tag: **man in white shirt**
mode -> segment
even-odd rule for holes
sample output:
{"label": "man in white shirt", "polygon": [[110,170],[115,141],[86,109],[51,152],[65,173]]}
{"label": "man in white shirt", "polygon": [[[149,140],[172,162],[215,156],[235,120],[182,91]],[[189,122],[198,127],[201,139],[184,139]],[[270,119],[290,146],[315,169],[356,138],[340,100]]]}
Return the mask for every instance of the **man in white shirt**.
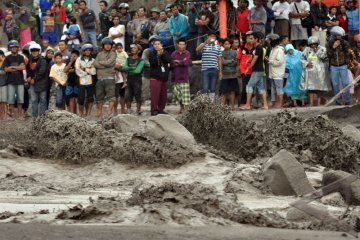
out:
{"label": "man in white shirt", "polygon": [[290,6],[290,11],[289,16],[291,19],[291,40],[294,41],[297,49],[299,44],[302,40],[307,40],[308,38],[307,29],[301,26],[301,19],[303,19],[309,16],[310,14],[310,6],[308,2],[307,1],[299,0],[295,0],[297,1],[291,3]]}
{"label": "man in white shirt", "polygon": [[109,36],[113,41],[115,44],[120,43],[123,45],[121,46],[125,46],[125,27],[124,25],[120,25],[120,18],[117,16],[116,15],[113,19],[114,26],[109,29]]}
{"label": "man in white shirt", "polygon": [[275,19],[274,33],[279,35],[280,36],[285,36],[290,37],[289,30],[289,17],[290,7],[289,3],[285,0],[280,0],[273,5],[272,10],[274,11]]}

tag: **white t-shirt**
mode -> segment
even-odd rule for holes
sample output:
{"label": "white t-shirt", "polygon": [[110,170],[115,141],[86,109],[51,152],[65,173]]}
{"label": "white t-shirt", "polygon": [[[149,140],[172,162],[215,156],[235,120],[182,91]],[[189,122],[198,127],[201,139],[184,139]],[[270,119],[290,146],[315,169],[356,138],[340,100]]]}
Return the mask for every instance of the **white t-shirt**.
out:
{"label": "white t-shirt", "polygon": [[[297,13],[304,13],[306,11],[310,11],[310,6],[308,2],[303,0],[300,2],[292,2],[290,5],[290,12]],[[291,23],[292,25],[301,24],[301,19],[299,18],[291,18]],[[296,9],[294,4],[296,4],[298,11]]]}
{"label": "white t-shirt", "polygon": [[[279,1],[273,4],[272,10],[274,11],[275,19],[284,19],[289,20],[289,17],[290,7],[289,3],[285,1],[285,2],[282,3]],[[282,13],[282,14],[279,13],[283,12]]]}
{"label": "white t-shirt", "polygon": [[[63,63],[60,65],[54,64],[51,68],[50,72],[49,77],[56,78],[56,80],[60,82],[63,86],[66,84],[67,80],[67,75],[64,71],[66,65],[67,64]],[[56,83],[56,86],[58,86],[58,83]]]}
{"label": "white t-shirt", "polygon": [[113,35],[116,35],[122,33],[123,35],[124,36],[120,37],[113,39],[113,40],[115,44],[120,42],[123,46],[125,49],[125,26],[123,25],[119,25],[116,27],[111,27],[109,30],[109,35],[110,39]]}

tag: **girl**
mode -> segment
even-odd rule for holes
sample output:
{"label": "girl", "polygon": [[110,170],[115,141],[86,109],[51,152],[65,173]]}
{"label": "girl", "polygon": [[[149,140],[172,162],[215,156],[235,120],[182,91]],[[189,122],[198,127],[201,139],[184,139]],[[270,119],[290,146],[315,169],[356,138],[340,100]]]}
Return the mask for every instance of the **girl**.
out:
{"label": "girl", "polygon": [[349,30],[348,29],[348,23],[347,19],[346,10],[347,10],[345,5],[342,5],[339,7],[340,11],[339,15],[337,17],[339,22],[339,26],[341,27],[345,30],[345,34],[347,34]]}
{"label": "girl", "polygon": [[57,41],[60,41],[62,35],[63,25],[65,24],[66,16],[66,10],[64,6],[60,3],[60,0],[55,0],[53,5],[51,9],[52,14],[55,16],[55,29],[56,33]]}
{"label": "girl", "polygon": [[301,58],[302,52],[295,49],[292,44],[287,44],[285,48],[286,54],[286,63],[285,67],[287,73],[288,71],[288,75],[284,91],[291,99],[293,102],[293,106],[297,108],[297,100],[300,100],[302,102],[302,106],[305,106],[305,101],[307,97],[307,95],[306,91],[300,89],[300,82],[302,74],[302,65],[300,60]]}
{"label": "girl", "polygon": [[35,18],[29,15],[29,14],[26,9],[27,8],[21,8],[20,12],[20,16],[18,17],[17,22],[20,28],[20,47],[23,48],[28,42],[32,41],[31,26],[33,26],[35,22]]}

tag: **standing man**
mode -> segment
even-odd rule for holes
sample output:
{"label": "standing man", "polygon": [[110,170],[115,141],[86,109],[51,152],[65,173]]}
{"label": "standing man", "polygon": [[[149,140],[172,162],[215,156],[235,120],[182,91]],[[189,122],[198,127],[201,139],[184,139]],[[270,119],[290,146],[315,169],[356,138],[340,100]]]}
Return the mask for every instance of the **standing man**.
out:
{"label": "standing man", "polygon": [[310,6],[308,2],[303,0],[296,0],[290,4],[290,11],[289,16],[291,19],[291,39],[296,47],[296,49],[299,49],[300,42],[301,42],[308,39],[308,36],[307,29],[301,25],[301,19],[305,18],[309,16],[310,16]]}
{"label": "standing man", "polygon": [[151,10],[151,17],[149,21],[150,21],[150,30],[152,36],[155,33],[153,32],[156,25],[160,20],[160,11],[158,7],[153,7]]}
{"label": "standing man", "polygon": [[179,14],[178,6],[176,5],[172,5],[171,8],[173,15],[170,19],[170,33],[173,37],[175,43],[180,39],[182,39],[188,37],[188,22],[186,16],[180,13]]}
{"label": "standing man", "polygon": [[112,26],[113,25],[109,18],[110,18],[110,12],[108,8],[108,4],[107,1],[103,1],[105,0],[101,1],[100,2],[100,9],[101,11],[99,13],[100,29],[102,38],[104,38],[108,36],[109,30]]}
{"label": "standing man", "polygon": [[186,50],[186,40],[181,39],[177,42],[178,46],[178,50],[174,51],[171,55],[172,81],[173,80],[175,84],[174,87],[174,94],[177,100],[180,104],[180,109],[178,113],[181,114],[187,112],[190,101],[190,96],[189,73],[189,68],[191,61],[191,57],[190,52]]}
{"label": "standing man", "polygon": [[150,52],[149,56],[150,68],[150,79],[149,77],[150,82],[151,102],[151,115],[153,116],[159,114],[168,114],[164,110],[166,105],[167,99],[167,83],[169,76],[169,65],[171,61],[170,55],[164,50],[160,40],[158,39],[153,39],[152,44],[153,42],[154,50]]}
{"label": "standing man", "polygon": [[96,116],[100,118],[103,116],[103,109],[104,101],[109,101],[109,114],[113,113],[116,99],[115,96],[115,67],[117,55],[113,50],[112,52],[113,40],[110,38],[104,38],[101,42],[103,50],[98,54],[95,60],[94,65],[97,71],[96,95],[97,108],[97,112]]}
{"label": "standing man", "polygon": [[198,27],[195,23],[196,20],[198,16],[197,11],[196,11],[194,2],[190,2],[188,3],[189,9],[187,15],[189,23],[189,27],[188,44],[188,50],[190,51],[192,59],[195,60],[196,55],[196,51],[195,50],[197,46],[196,43],[197,43]]}
{"label": "standing man", "polygon": [[265,25],[267,21],[267,13],[263,6],[262,1],[263,0],[254,0],[254,5],[256,5],[252,8],[251,8],[248,18],[250,26],[250,30],[251,30],[254,32],[260,32],[264,34],[265,36]]}
{"label": "standing man", "polygon": [[147,48],[149,44],[148,38],[150,33],[150,23],[148,18],[146,18],[146,8],[141,6],[138,10],[138,18],[133,20],[132,25],[132,35],[134,36],[133,41],[134,43],[139,44],[141,45],[143,49]]}
{"label": "standing man", "polygon": [[173,44],[173,39],[170,33],[170,28],[169,19],[168,19],[165,11],[161,11],[160,14],[160,20],[156,25],[154,29],[154,35],[157,35],[161,41],[163,46],[165,47],[169,46]]}
{"label": "standing man", "polygon": [[326,23],[328,19],[328,17],[329,11],[327,7],[322,1],[323,0],[315,0],[315,3],[311,5],[310,11],[313,24],[312,32],[312,36],[316,36],[319,38],[320,44],[321,46],[325,46],[326,42],[326,38],[327,32],[326,33],[327,28]]}
{"label": "standing man", "polygon": [[84,35],[84,42],[90,43],[94,46],[94,50],[96,53],[98,49],[97,47],[96,26],[96,16],[93,10],[89,9],[85,0],[80,0],[79,3],[79,7],[80,5],[81,12],[79,16],[79,20],[82,32]]}
{"label": "standing man", "polygon": [[29,61],[29,68],[28,77],[30,85],[30,91],[32,106],[32,117],[35,118],[42,115],[47,109],[47,96],[48,82],[49,74],[48,65],[45,59],[40,55],[41,49],[40,45],[36,43],[31,44],[29,49],[31,54]]}
{"label": "standing man", "polygon": [[208,36],[207,40],[199,45],[196,50],[197,52],[202,53],[202,64],[201,68],[202,86],[202,94],[208,94],[213,100],[215,97],[215,93],[217,80],[222,78],[222,54],[220,46],[216,42],[216,34],[212,31]]}
{"label": "standing man", "polygon": [[108,37],[112,39],[114,43],[114,44],[121,43],[123,47],[124,45],[125,47],[125,27],[124,25],[120,25],[120,18],[119,16],[115,16],[113,19],[113,22],[114,26],[110,28]]}
{"label": "standing man", "polygon": [[349,42],[352,47],[355,45],[354,42],[354,36],[358,34],[359,34],[359,27],[360,29],[359,22],[359,10],[357,6],[354,4],[356,4],[356,0],[347,0],[347,3],[348,9],[346,12],[347,19],[349,31]]}
{"label": "standing man", "polygon": [[9,115],[13,116],[14,112],[15,99],[17,101],[17,105],[19,117],[23,115],[23,110],[22,106],[24,102],[24,78],[23,71],[26,67],[25,66],[24,57],[18,53],[20,45],[17,40],[11,40],[8,44],[8,48],[12,53],[6,57],[3,64],[6,75],[6,83],[8,87],[8,93]]}
{"label": "standing man", "polygon": [[279,35],[280,36],[285,36],[289,37],[290,36],[289,31],[289,19],[290,7],[289,3],[285,0],[281,0],[273,4],[272,10],[274,11],[275,19],[274,33]]}
{"label": "standing man", "polygon": [[248,18],[250,11],[248,8],[249,4],[248,0],[239,0],[238,3],[237,16],[237,20],[236,25],[237,29],[240,33],[242,37],[242,42],[245,42],[246,38],[245,36],[248,31],[250,30],[250,26]]}

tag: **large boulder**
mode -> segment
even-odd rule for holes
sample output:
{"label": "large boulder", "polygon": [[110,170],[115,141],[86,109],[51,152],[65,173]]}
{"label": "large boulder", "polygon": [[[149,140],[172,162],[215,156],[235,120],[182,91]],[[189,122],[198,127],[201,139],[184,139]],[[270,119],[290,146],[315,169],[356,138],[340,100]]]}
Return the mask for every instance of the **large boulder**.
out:
{"label": "large boulder", "polygon": [[136,116],[128,114],[119,114],[112,119],[113,126],[116,131],[121,133],[125,133],[134,132],[139,129],[140,122],[138,118]]}
{"label": "large boulder", "polygon": [[152,117],[146,122],[145,129],[145,134],[156,139],[169,138],[180,144],[186,145],[190,145],[197,144],[192,134],[172,116],[160,114]]}
{"label": "large boulder", "polygon": [[[345,181],[339,182],[338,187],[331,190],[330,192],[340,192],[343,197],[348,204],[359,205],[360,205],[360,179],[357,178],[355,181]],[[340,180],[347,178],[351,178],[352,174],[343,171],[337,170],[338,171],[331,170],[326,172],[325,172],[323,176],[323,185],[325,186]]]}
{"label": "large boulder", "polygon": [[313,192],[315,189],[311,185],[306,175],[303,167],[296,159],[293,154],[285,150],[280,150],[278,153],[267,161],[264,166],[264,180],[265,186],[271,190],[273,194],[278,195],[304,195]]}
{"label": "large boulder", "polygon": [[360,143],[360,130],[355,127],[356,126],[350,125],[348,125],[344,127],[343,126],[342,130],[344,134],[345,135],[351,138],[356,141],[359,141]]}

